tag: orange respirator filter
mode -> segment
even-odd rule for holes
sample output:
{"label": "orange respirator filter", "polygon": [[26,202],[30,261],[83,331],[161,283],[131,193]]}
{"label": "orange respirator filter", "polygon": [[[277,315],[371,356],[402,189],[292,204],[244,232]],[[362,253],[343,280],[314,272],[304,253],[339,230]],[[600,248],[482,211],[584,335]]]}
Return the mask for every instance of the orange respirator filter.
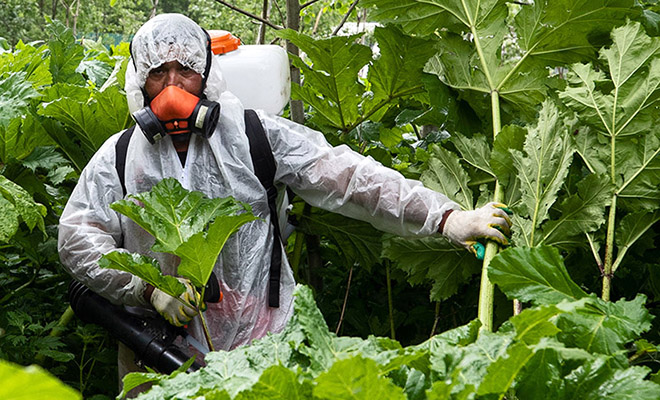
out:
{"label": "orange respirator filter", "polygon": [[150,105],[153,112],[156,116],[164,125],[169,134],[177,134],[190,132],[189,122],[188,120],[192,114],[200,99],[196,96],[176,86],[167,86],[152,100]]}

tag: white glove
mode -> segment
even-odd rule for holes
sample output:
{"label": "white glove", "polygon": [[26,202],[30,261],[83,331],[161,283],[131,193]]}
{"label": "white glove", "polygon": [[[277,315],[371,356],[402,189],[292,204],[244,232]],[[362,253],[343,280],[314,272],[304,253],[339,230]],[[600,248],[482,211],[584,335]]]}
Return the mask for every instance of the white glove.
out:
{"label": "white glove", "polygon": [[190,281],[184,278],[178,277],[177,279],[186,286],[186,291],[180,295],[178,299],[156,288],[153,291],[149,300],[153,306],[169,323],[175,326],[182,326],[193,318],[198,312],[197,306],[202,306],[201,296],[193,286]]}
{"label": "white glove", "polygon": [[445,217],[444,225],[441,224],[441,233],[453,243],[463,247],[477,255],[477,239],[482,238],[495,241],[504,246],[509,244],[510,229],[512,223],[508,215],[512,212],[504,204],[500,203],[491,202],[480,208],[467,211],[455,210]]}

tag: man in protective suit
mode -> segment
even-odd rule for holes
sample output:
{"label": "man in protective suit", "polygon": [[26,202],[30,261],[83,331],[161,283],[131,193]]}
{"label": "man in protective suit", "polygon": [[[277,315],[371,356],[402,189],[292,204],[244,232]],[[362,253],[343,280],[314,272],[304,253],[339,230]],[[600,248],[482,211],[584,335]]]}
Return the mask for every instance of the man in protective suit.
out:
{"label": "man in protective suit", "polygon": [[[129,108],[135,116],[149,104],[155,115],[176,112],[177,104],[202,99],[220,104],[220,113],[212,130],[195,135],[173,126],[161,139],[137,126],[127,147],[124,192],[115,167],[115,147],[119,133],[106,141],[84,169],[60,220],[59,249],[62,262],[75,278],[113,303],[131,306],[153,307],[174,325],[188,324],[188,332],[202,342],[204,335],[194,307],[196,294],[191,285],[183,297],[192,304],[188,308],[129,273],[100,268],[97,262],[102,255],[118,249],[145,254],[158,259],[164,273],[175,275],[178,261],[173,255],[150,252],[154,239],[129,219],[111,210],[109,205],[131,194],[146,192],[164,178],[175,177],[186,189],[199,191],[211,198],[232,196],[251,205],[259,219],[242,226],[227,242],[213,270],[224,295],[221,302],[207,305],[205,313],[215,349],[230,350],[272,332],[281,331],[292,315],[294,279],[286,257],[282,261],[278,307],[269,307],[267,296],[272,247],[283,245],[275,238],[265,190],[254,173],[245,127],[243,106],[235,96],[226,90],[216,59],[211,56],[207,33],[193,21],[182,15],[164,14],[151,19],[138,30],[132,42],[125,87]],[[346,146],[331,147],[320,133],[282,118],[258,112],[276,162],[275,182],[286,185],[309,204],[371,223],[376,228],[403,236],[426,236],[442,234],[458,245],[471,249],[477,238],[487,238],[506,245],[511,223],[501,204],[491,203],[477,210],[463,211],[444,195],[425,188],[417,181],[405,179],[401,174],[351,150]],[[135,368],[130,350],[120,345],[120,376]]]}

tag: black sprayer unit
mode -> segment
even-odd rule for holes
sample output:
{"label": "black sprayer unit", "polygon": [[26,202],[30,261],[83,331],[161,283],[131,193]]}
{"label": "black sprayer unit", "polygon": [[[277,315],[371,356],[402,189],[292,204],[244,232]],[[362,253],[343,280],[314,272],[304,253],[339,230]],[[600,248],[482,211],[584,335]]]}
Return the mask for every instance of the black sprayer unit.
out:
{"label": "black sprayer unit", "polygon": [[[115,338],[131,349],[135,354],[138,361],[164,374],[171,374],[192,357],[174,343],[178,336],[185,337],[187,334],[183,328],[173,326],[155,312],[138,315],[129,311],[122,306],[114,305],[79,282],[73,280],[69,286],[69,302],[75,314],[84,322],[96,324],[104,328]],[[213,273],[205,292],[205,302],[217,302],[220,297],[219,286]],[[188,369],[188,373],[197,370],[202,366],[195,361]]]}

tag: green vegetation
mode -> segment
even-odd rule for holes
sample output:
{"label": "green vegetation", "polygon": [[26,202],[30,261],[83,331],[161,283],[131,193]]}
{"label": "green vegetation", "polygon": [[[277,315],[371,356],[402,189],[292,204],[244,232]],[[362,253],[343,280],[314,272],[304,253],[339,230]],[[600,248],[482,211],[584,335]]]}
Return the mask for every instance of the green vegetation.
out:
{"label": "green vegetation", "polygon": [[[315,398],[544,399],[659,398],[657,351],[660,286],[658,239],[660,212],[660,139],[658,106],[660,53],[657,6],[629,1],[538,1],[528,5],[500,1],[374,0],[361,3],[370,19],[384,23],[371,34],[315,39],[337,21],[311,35],[315,9],[346,10],[350,4],[320,2],[303,10],[303,33],[287,30],[276,33],[300,47],[305,56],[292,60],[303,72],[303,86],[293,88],[293,97],[305,103],[306,124],[322,131],[331,143],[347,145],[454,199],[467,210],[496,198],[515,210],[515,233],[511,249],[491,249],[484,265],[440,238],[410,239],[383,234],[366,224],[315,209],[296,198],[292,212],[299,225],[287,249],[299,283],[295,318],[285,331],[231,352],[218,352],[208,357],[209,366],[193,374],[128,376],[127,387],[151,380],[157,386],[141,398]],[[52,22],[45,30],[28,21],[10,26],[0,61],[0,219],[0,304],[7,312],[0,315],[0,358],[22,365],[39,364],[87,397],[108,398],[115,395],[115,342],[103,332],[65,315],[68,278],[60,266],[56,249],[57,220],[81,169],[106,138],[131,124],[121,88],[128,49],[126,42],[106,47],[103,41],[80,43],[62,23]],[[162,10],[186,11],[201,21],[214,18],[205,2],[161,2]],[[148,5],[118,1],[104,16],[130,12],[136,21],[147,15]],[[18,1],[0,5],[0,13],[17,13]],[[25,5],[30,17],[41,18],[38,5]],[[524,311],[513,317],[512,299],[522,303]],[[82,11],[77,26],[78,33],[88,30]],[[246,30],[256,37],[256,25]],[[134,30],[128,19],[122,26]]]}

